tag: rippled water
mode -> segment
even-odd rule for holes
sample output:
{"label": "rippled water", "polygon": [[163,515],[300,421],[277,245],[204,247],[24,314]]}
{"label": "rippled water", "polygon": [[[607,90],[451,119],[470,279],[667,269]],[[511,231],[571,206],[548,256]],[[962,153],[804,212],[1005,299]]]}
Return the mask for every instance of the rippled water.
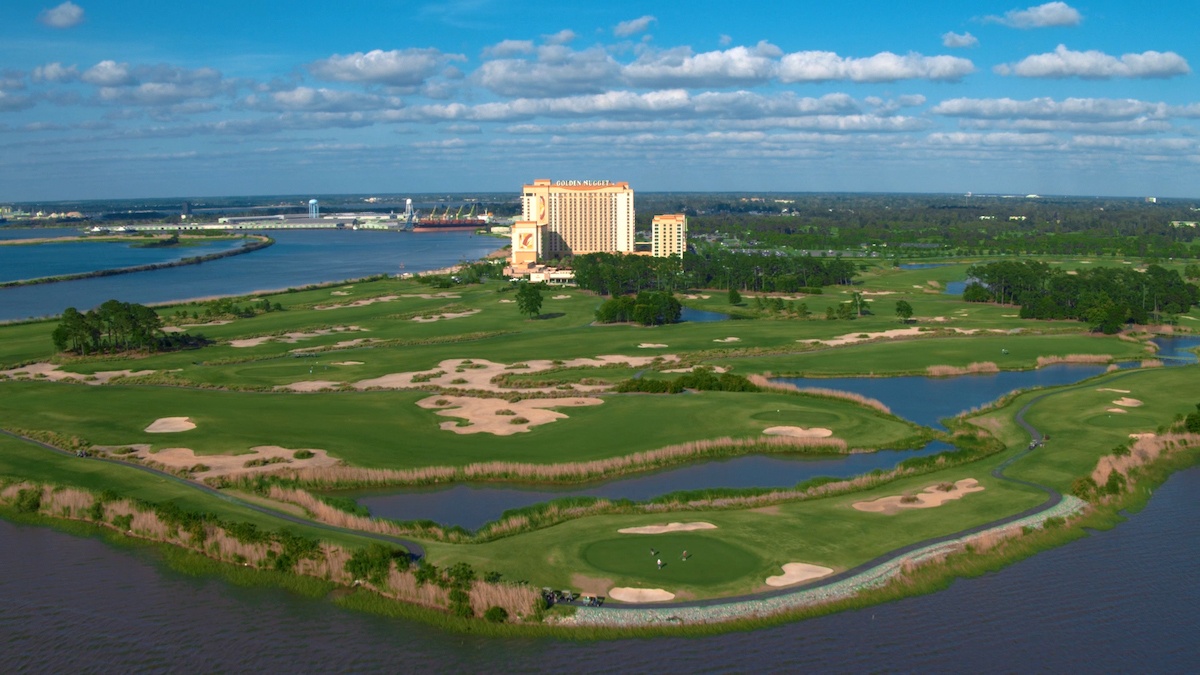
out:
{"label": "rippled water", "polygon": [[207,255],[240,248],[244,242],[240,240],[218,240],[194,245],[178,247],[142,248],[134,244],[144,242],[67,242],[0,246],[0,282],[38,278],[177,261],[184,258]]}
{"label": "rippled water", "polygon": [[116,549],[99,541],[0,522],[0,657],[7,672],[112,672],[147,671],[214,672],[306,672],[431,669],[435,672],[792,672],[804,670],[826,672],[1194,672],[1199,668],[1200,582],[1195,563],[1200,522],[1200,467],[1176,474],[1158,490],[1145,510],[1121,525],[978,578],[956,581],[947,591],[753,632],[701,638],[663,638],[578,643],[549,639],[493,639],[445,633],[417,623],[347,612],[323,600],[304,599],[279,590],[238,588],[214,579],[188,577],[165,568],[151,549]]}

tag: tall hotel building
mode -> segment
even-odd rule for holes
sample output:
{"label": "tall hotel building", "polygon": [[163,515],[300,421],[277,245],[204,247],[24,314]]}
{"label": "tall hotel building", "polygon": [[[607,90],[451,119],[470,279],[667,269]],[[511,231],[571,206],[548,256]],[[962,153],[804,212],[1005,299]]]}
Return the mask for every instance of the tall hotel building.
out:
{"label": "tall hotel building", "polygon": [[543,257],[560,257],[599,252],[634,252],[634,192],[626,182],[594,181],[552,181],[548,179],[538,179],[522,189],[522,216],[512,227],[512,263],[517,266],[536,262]]}
{"label": "tall hotel building", "polygon": [[683,257],[687,246],[687,219],[685,214],[666,214],[653,216],[652,225],[652,256],[657,257]]}

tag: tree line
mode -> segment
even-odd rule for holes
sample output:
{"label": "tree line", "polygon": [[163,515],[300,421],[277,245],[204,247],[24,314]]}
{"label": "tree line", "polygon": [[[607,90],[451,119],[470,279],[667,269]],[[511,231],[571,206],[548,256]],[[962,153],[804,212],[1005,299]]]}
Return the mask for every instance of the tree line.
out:
{"label": "tree line", "polygon": [[144,350],[149,351],[163,351],[200,346],[207,342],[203,337],[179,333],[164,333],[162,320],[154,309],[135,303],[126,303],[113,299],[105,302],[96,309],[81,313],[74,307],[66,308],[51,336],[57,351],[87,354]]}
{"label": "tree line", "polygon": [[1144,324],[1187,312],[1200,301],[1200,288],[1184,280],[1178,271],[1151,264],[1143,272],[1130,268],[1100,267],[1069,272],[1038,261],[1003,261],[970,267],[967,273],[972,282],[964,289],[964,300],[971,302],[994,302],[1019,305],[1021,318],[1048,319],[1074,319],[1086,321],[1096,330],[1111,334],[1117,332],[1127,323]]}

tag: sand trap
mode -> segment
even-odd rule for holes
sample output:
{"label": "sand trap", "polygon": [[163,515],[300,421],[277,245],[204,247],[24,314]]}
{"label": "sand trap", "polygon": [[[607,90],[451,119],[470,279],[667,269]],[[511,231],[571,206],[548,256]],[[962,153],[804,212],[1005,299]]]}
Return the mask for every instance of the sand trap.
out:
{"label": "sand trap", "polygon": [[960,499],[967,494],[985,490],[973,477],[957,481],[951,491],[942,491],[936,485],[925,488],[922,492],[915,495],[917,501],[904,504],[902,496],[889,496],[870,501],[857,502],[852,505],[854,509],[861,511],[881,513],[885,515],[893,515],[904,509],[918,509],[938,507],[947,502]]}
{"label": "sand trap", "polygon": [[455,313],[446,313],[413,317],[412,321],[420,323],[428,323],[443,320],[447,320],[467,317],[480,312],[480,309],[472,309],[461,312]]}
{"label": "sand trap", "polygon": [[1157,437],[1156,433],[1150,432],[1146,432],[1142,433],[1130,433],[1129,436],[1132,439],[1142,439],[1147,438],[1152,439]]}
{"label": "sand trap", "polygon": [[765,583],[770,586],[777,587],[788,586],[823,577],[833,573],[831,568],[806,563],[795,562],[782,565],[783,575],[766,577]]}
{"label": "sand trap", "polygon": [[895,294],[895,291],[863,291],[860,293],[864,296],[883,296]]}
{"label": "sand trap", "polygon": [[715,374],[722,374],[728,372],[728,368],[721,366],[710,366],[698,365],[688,368],[679,368],[662,370],[661,372],[668,373],[685,373],[692,372],[703,369],[710,368]]}
{"label": "sand trap", "polygon": [[[832,346],[841,346],[881,338],[889,338],[920,336],[924,334],[920,327],[915,326],[907,328],[894,329],[871,333],[858,332],[845,334],[831,339],[823,339],[797,340],[797,342],[804,342],[817,343]],[[978,329],[947,328],[941,330],[950,330],[962,334],[974,334]]]}
{"label": "sand trap", "polygon": [[270,342],[278,342],[292,344],[311,338],[343,332],[357,332],[366,330],[358,326],[336,326],[329,329],[323,329],[307,332],[291,332],[280,335],[261,336],[251,338],[235,339],[230,341],[230,346],[237,348],[245,348],[258,346]]}
{"label": "sand trap", "polygon": [[314,310],[330,310],[334,309],[366,306],[377,303],[393,301],[401,297],[396,295],[386,295],[383,296],[359,300],[348,303],[339,304],[314,306]]}
{"label": "sand trap", "polygon": [[[298,450],[274,446],[258,446],[251,448],[248,454],[197,455],[190,448],[168,448],[152,453],[149,445],[133,445],[135,452],[128,456],[136,457],[144,461],[162,466],[171,471],[188,470],[202,464],[205,470],[193,472],[192,476],[197,479],[219,476],[269,472],[284,468],[303,468],[328,467],[338,465],[340,460],[330,457],[324,449],[306,449],[314,455],[306,460],[293,457]],[[246,463],[256,460],[265,460],[269,461],[259,466],[246,467]]]}
{"label": "sand trap", "polygon": [[[506,393],[514,392],[533,393],[562,393],[558,386],[521,388],[510,388],[491,382],[495,376],[512,373],[510,364],[498,363],[482,359],[448,359],[440,362],[437,367],[431,370],[390,374],[360,381],[354,384],[357,389],[382,388],[392,389],[413,388],[430,385],[448,389],[457,389]],[[556,362],[547,359],[524,361],[521,373],[532,373],[559,367],[572,368],[593,368],[613,364],[621,364],[637,368],[680,360],[677,355],[665,354],[656,356],[601,355],[594,358],[579,358]],[[586,393],[611,390],[612,384],[587,385],[575,383],[571,386],[577,391]],[[413,381],[418,376],[431,378],[424,381]]]}
{"label": "sand trap", "polygon": [[[449,421],[440,424],[440,429],[460,434],[490,433],[499,436],[504,436],[527,432],[533,427],[567,418],[566,414],[550,409],[555,408],[601,405],[603,401],[597,398],[583,398],[527,399],[513,403],[503,399],[439,395],[426,398],[416,402],[419,407],[438,410],[438,415],[465,419],[467,423],[464,427],[457,422]],[[500,411],[512,411],[512,415],[498,414]],[[514,423],[519,417],[526,421]]]}
{"label": "sand trap", "polygon": [[924,289],[925,287],[921,285],[913,285],[912,287],[916,289]]}
{"label": "sand trap", "polygon": [[406,294],[402,297],[414,297],[426,299],[440,299],[444,298],[449,299],[456,299],[461,298],[461,295],[449,292],[439,292],[441,293],[429,294]]}
{"label": "sand trap", "polygon": [[661,348],[667,348],[668,346],[667,344],[657,343],[642,343],[637,346],[642,349]]}
{"label": "sand trap", "polygon": [[133,377],[155,374],[157,370],[148,370],[134,371],[130,370],[106,371],[99,371],[92,374],[84,374],[62,371],[58,365],[43,362],[0,371],[0,375],[6,376],[10,378],[26,377],[54,381],[76,381],[92,385],[106,384],[115,378],[124,376]]}
{"label": "sand trap", "polygon": [[344,383],[337,381],[315,380],[292,383],[287,385],[279,385],[274,387],[275,390],[287,390],[297,392],[310,393],[330,389],[336,389]]}
{"label": "sand trap", "polygon": [[770,435],[785,436],[801,438],[823,438],[832,436],[833,432],[829,429],[825,428],[805,428],[794,426],[775,426],[764,429],[763,434]]}
{"label": "sand trap", "polygon": [[663,525],[654,525],[634,527],[619,529],[618,532],[624,534],[660,534],[674,532],[717,529],[716,525],[706,522],[700,522],[680,523],[676,522]]}
{"label": "sand trap", "polygon": [[1126,414],[1128,411],[1122,408],[1110,408],[1105,411],[1111,413]]}
{"label": "sand trap", "polygon": [[515,300],[507,299],[502,299],[498,301],[498,302],[502,304],[511,304],[515,303]]}
{"label": "sand trap", "polygon": [[572,297],[571,295],[563,294],[559,294],[561,295],[556,295],[551,297],[551,299],[556,300],[568,299]]}
{"label": "sand trap", "polygon": [[1098,388],[1097,391],[1109,392],[1126,394],[1131,393],[1130,390],[1117,389],[1113,388]]}
{"label": "sand trap", "polygon": [[340,366],[348,366],[363,365],[364,363],[360,361],[343,361],[339,362],[335,362],[331,365]]}
{"label": "sand trap", "polygon": [[176,433],[195,429],[196,425],[187,417],[165,417],[156,420],[143,430],[147,433]]}
{"label": "sand trap", "polygon": [[1143,405],[1143,402],[1137,399],[1127,397],[1123,397],[1112,402],[1115,405],[1123,407],[1139,407]]}
{"label": "sand trap", "polygon": [[714,342],[726,343],[739,342],[741,339],[738,337],[727,337],[722,339],[713,339]]}
{"label": "sand trap", "polygon": [[614,587],[608,591],[608,597],[624,602],[630,603],[663,602],[672,600],[675,596],[674,594],[662,589],[643,589],[624,587]]}
{"label": "sand trap", "polygon": [[345,291],[333,291],[332,290],[331,295],[336,296],[349,296],[350,294],[349,292]]}

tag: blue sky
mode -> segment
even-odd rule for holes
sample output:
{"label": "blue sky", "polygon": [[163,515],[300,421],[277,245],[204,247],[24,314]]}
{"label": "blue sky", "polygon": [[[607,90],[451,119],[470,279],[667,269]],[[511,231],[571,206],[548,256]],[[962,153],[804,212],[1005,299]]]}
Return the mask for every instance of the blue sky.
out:
{"label": "blue sky", "polygon": [[1141,4],[1120,0],[1035,3],[1005,1],[671,2],[546,3],[514,0],[286,2],[263,0],[168,3],[146,0],[8,0],[0,6],[0,201],[263,194],[514,191],[534,177],[627,180],[639,191],[835,191],[1200,196],[1199,2],[1184,0]]}

